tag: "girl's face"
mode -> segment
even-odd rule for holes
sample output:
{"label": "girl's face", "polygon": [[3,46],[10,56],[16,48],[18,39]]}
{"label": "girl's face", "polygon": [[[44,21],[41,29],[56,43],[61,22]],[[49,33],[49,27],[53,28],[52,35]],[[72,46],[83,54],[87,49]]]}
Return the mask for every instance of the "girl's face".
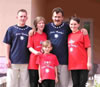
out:
{"label": "girl's face", "polygon": [[43,31],[43,30],[45,26],[45,22],[42,20],[41,20],[37,23],[37,27],[38,31]]}
{"label": "girl's face", "polygon": [[51,49],[52,51],[52,46],[50,45],[46,46],[48,47],[44,47],[42,48],[45,54],[50,53]]}
{"label": "girl's face", "polygon": [[80,25],[77,21],[73,20],[70,20],[69,26],[73,33],[77,32]]}

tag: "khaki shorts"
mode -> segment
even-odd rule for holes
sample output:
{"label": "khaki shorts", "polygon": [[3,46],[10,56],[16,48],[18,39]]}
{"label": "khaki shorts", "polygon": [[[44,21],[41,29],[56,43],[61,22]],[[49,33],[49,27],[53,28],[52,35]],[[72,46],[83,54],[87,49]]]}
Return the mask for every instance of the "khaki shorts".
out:
{"label": "khaki shorts", "polygon": [[30,87],[29,82],[29,78],[28,67],[27,69],[28,65],[29,64],[12,64],[10,69],[9,67],[7,70],[7,87]]}

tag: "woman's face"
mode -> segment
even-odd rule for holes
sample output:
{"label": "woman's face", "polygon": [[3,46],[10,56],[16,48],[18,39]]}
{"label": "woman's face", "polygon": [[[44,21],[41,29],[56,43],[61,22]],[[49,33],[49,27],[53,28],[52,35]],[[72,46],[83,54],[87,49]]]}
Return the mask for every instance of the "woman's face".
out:
{"label": "woman's face", "polygon": [[80,25],[77,21],[71,19],[69,25],[69,26],[72,31],[73,32],[77,32]]}
{"label": "woman's face", "polygon": [[43,30],[45,26],[45,22],[42,20],[40,20],[37,24],[37,28],[39,31],[43,31]]}

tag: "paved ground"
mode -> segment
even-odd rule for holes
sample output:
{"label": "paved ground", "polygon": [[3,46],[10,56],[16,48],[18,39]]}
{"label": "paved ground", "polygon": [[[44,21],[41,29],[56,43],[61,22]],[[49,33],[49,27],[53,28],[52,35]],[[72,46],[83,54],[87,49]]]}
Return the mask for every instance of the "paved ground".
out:
{"label": "paved ground", "polygon": [[[88,78],[88,83],[87,81],[86,87],[100,87],[100,74],[95,74],[95,75]],[[68,87],[72,87],[72,82],[71,79]]]}

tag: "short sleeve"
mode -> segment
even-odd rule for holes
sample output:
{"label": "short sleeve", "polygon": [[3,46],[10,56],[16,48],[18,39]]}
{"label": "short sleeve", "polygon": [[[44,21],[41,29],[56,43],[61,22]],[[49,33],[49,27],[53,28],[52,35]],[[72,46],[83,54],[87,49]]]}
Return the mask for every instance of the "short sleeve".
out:
{"label": "short sleeve", "polygon": [[84,47],[87,48],[91,46],[90,40],[88,35],[84,35]]}
{"label": "short sleeve", "polygon": [[56,56],[54,56],[54,65],[56,66],[60,65],[59,64],[58,60]]}
{"label": "short sleeve", "polygon": [[34,47],[34,45],[33,36],[29,36],[28,38],[28,42],[27,47],[29,48],[30,47]]}
{"label": "short sleeve", "polygon": [[8,29],[5,35],[3,42],[9,44],[13,43],[12,42],[12,36],[11,29]]}

